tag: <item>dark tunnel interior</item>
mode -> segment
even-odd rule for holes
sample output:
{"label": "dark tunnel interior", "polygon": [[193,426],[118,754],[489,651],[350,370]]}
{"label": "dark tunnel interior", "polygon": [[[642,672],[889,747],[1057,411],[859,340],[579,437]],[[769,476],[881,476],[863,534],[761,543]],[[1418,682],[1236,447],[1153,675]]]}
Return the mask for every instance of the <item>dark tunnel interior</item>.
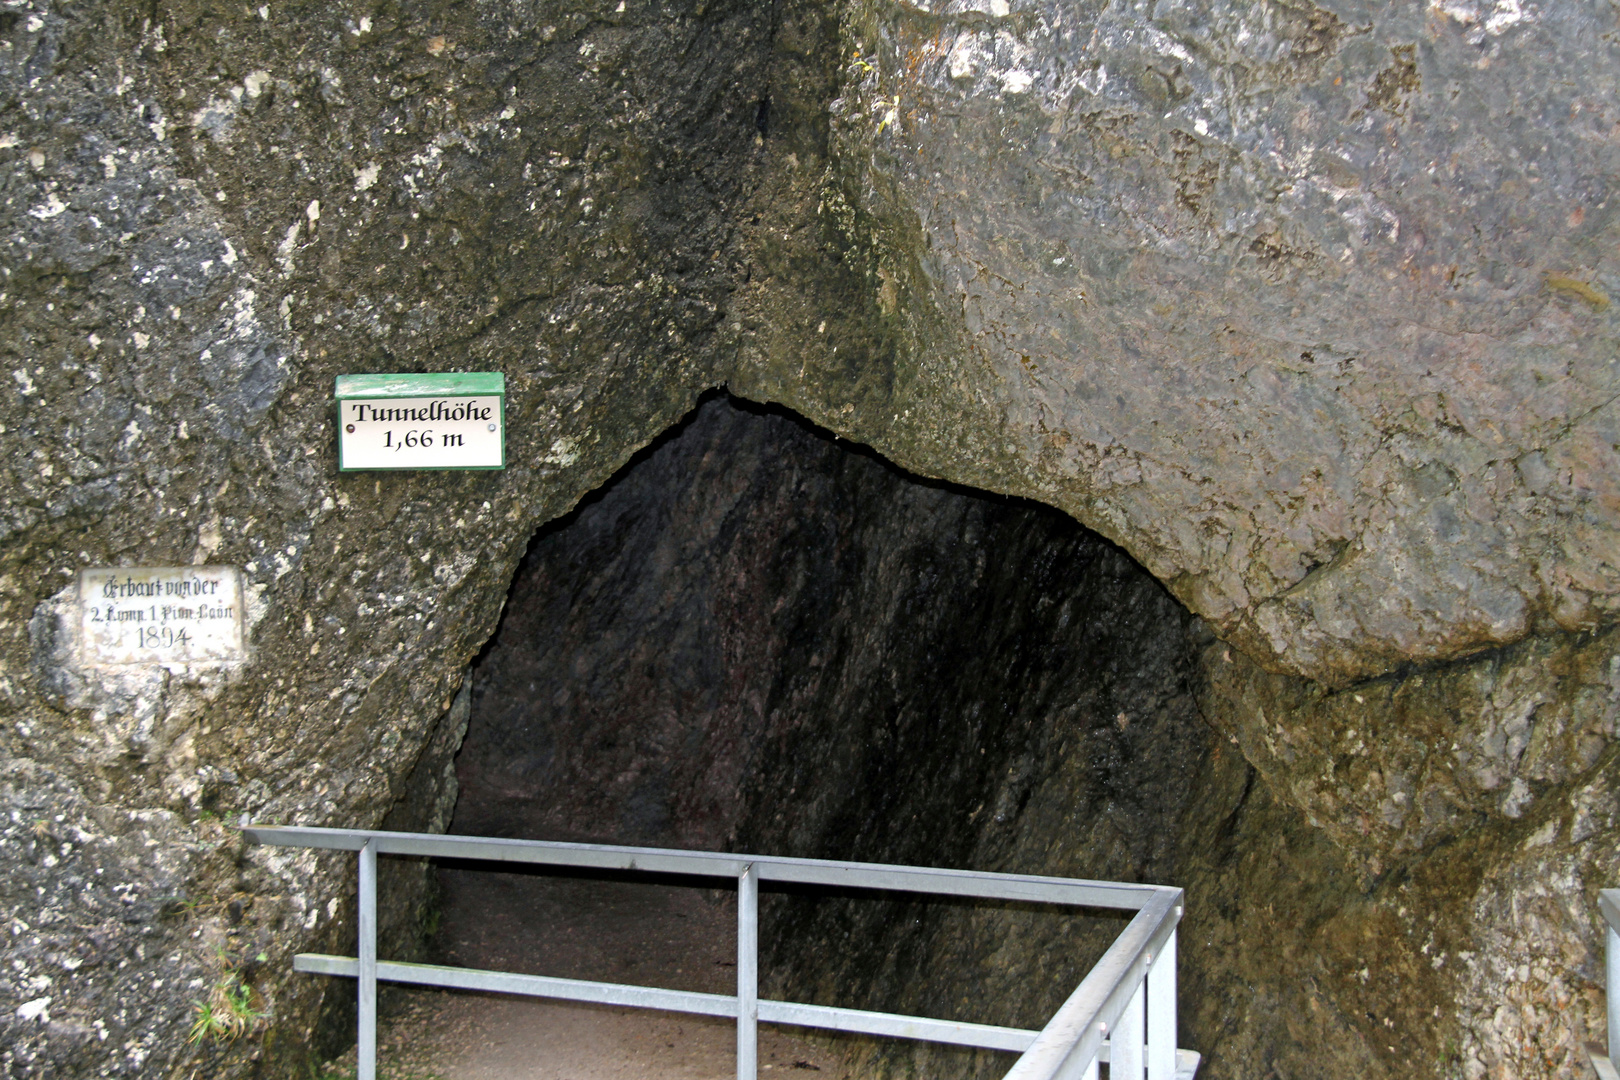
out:
{"label": "dark tunnel interior", "polygon": [[[460,789],[449,831],[471,835],[576,840],[1173,883],[1178,869],[1175,825],[1211,737],[1194,704],[1195,654],[1208,632],[1120,549],[1052,508],[915,477],[789,413],[716,393],[569,514],[539,531],[517,573],[500,627],[471,672],[467,730],[454,766]],[[1026,906],[768,893],[762,913],[762,992],[768,996],[1035,1027],[1066,997],[1120,923]],[[469,868],[443,867],[436,947],[466,961],[465,925],[493,926],[501,903],[518,905],[507,936],[546,933],[527,886],[475,885]],[[846,1039],[844,1049],[895,1075],[1000,1075],[1003,1055]],[[607,903],[599,888],[578,890],[543,903]],[[556,954],[517,950],[498,961],[546,966]],[[718,912],[726,897],[703,893]]]}

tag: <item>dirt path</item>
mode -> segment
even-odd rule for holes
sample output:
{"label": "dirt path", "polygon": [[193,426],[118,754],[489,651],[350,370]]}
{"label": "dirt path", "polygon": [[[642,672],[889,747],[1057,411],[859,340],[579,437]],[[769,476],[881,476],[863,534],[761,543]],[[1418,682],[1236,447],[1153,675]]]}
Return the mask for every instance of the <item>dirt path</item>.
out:
{"label": "dirt path", "polygon": [[[735,993],[735,894],[690,887],[448,867],[441,870],[444,904],[436,961],[461,966],[724,993]],[[385,998],[379,1060],[382,1080],[625,1080],[657,1076],[680,1080],[731,1080],[735,1075],[733,1022],[721,1019],[494,995],[392,987]],[[761,1075],[845,1077],[835,1051],[786,1031],[760,1027]],[[333,1071],[352,1075],[353,1051]]]}

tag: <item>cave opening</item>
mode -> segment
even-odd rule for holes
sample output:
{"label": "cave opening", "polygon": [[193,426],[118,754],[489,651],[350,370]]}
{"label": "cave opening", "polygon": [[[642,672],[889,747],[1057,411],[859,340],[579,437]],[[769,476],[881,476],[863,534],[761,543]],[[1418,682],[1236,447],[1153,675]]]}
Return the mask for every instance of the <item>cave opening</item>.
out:
{"label": "cave opening", "polygon": [[[451,833],[570,840],[1175,883],[1178,819],[1210,737],[1194,702],[1195,655],[1209,632],[1119,548],[1050,507],[915,477],[785,411],[715,393],[567,515],[537,532],[516,574],[499,628],[470,671]],[[811,1001],[1039,1028],[1084,973],[1119,924],[1031,906],[839,898],[802,892],[767,895],[762,910],[762,993]],[[437,869],[440,905],[433,951],[455,964],[727,992],[734,958],[733,900],[723,892],[445,864]],[[999,1075],[1008,1055],[847,1039],[831,1051],[762,1031],[762,1061],[808,1068],[830,1052],[882,1072]],[[690,1018],[636,1038],[679,1054],[695,1039],[728,1053],[729,1022],[710,1030]]]}

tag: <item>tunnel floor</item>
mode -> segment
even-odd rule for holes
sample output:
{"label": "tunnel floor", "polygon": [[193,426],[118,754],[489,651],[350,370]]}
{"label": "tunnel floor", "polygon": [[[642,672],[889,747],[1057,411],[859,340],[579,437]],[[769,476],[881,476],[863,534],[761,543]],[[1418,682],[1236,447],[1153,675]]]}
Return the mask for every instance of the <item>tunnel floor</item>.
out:
{"label": "tunnel floor", "polygon": [[[735,993],[735,901],[732,895],[707,889],[641,882],[493,871],[451,863],[440,868],[442,921],[431,963],[716,993]],[[680,1080],[730,1080],[735,1077],[735,1026],[730,1020],[633,1009],[411,987],[391,987],[385,993],[379,1041],[379,1076],[394,1080],[625,1080],[659,1076]],[[835,1050],[770,1026],[760,1027],[760,1070],[843,1078]],[[332,1071],[353,1076],[353,1051]],[[548,837],[584,841],[579,835]]]}

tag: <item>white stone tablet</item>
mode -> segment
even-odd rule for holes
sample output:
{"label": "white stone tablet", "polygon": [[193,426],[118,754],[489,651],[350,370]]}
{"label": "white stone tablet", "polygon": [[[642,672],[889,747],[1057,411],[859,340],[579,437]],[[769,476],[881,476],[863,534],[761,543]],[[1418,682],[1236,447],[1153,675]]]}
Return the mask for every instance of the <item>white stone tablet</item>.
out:
{"label": "white stone tablet", "polygon": [[245,658],[242,583],[235,567],[140,567],[83,569],[79,575],[82,662],[87,666],[146,665],[179,665],[236,661]]}

